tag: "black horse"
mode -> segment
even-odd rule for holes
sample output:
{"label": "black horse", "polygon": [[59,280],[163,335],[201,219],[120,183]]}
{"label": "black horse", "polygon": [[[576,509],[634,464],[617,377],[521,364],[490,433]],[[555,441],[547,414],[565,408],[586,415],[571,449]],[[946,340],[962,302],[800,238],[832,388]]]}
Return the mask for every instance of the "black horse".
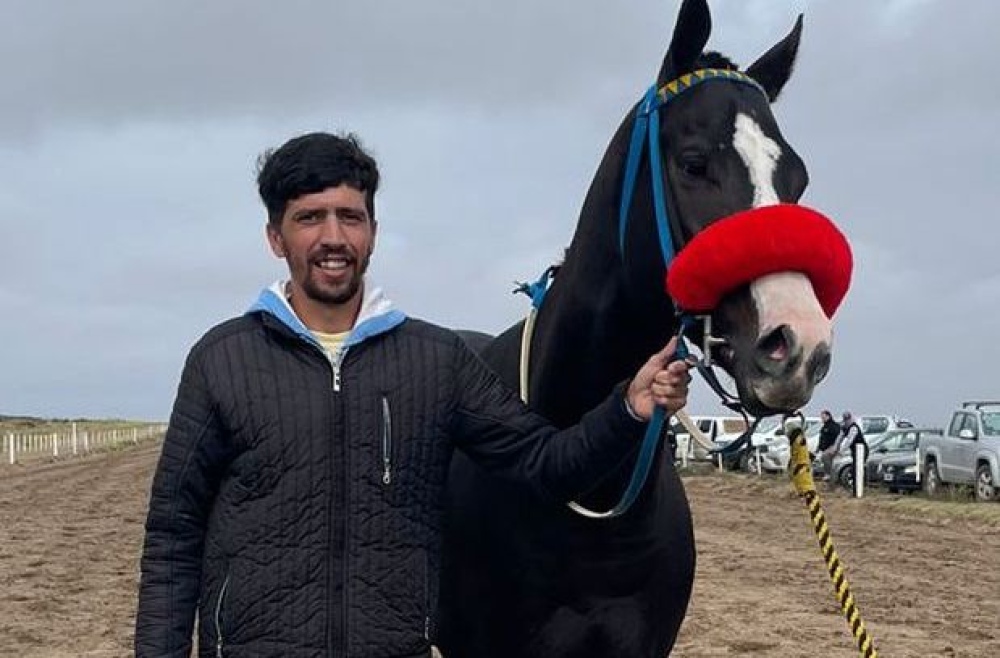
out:
{"label": "black horse", "polygon": [[[633,509],[612,521],[582,518],[567,508],[539,501],[520,489],[491,477],[459,454],[451,466],[438,642],[446,658],[649,658],[662,656],[672,648],[687,608],[696,564],[689,504],[673,464],[661,451]],[[637,109],[633,107],[613,137],[587,194],[575,235],[537,317],[531,345],[529,403],[560,427],[573,424],[667,341],[677,328],[675,310],[664,290],[664,264],[654,215],[650,164],[641,164],[623,240],[618,219],[627,153]],[[658,127],[673,244],[682,246],[708,224],[747,208],[799,200],[809,180],[803,162],[783,138],[770,108],[791,74],[801,32],[801,15],[790,33],[744,72],[755,84],[719,78],[690,88],[662,108]],[[804,274],[782,273],[761,278],[726,296],[713,314],[714,333],[726,340],[716,359],[732,376],[745,407],[756,416],[802,407],[827,371],[830,357],[830,326]],[[658,87],[701,69],[737,69],[724,55],[703,51],[711,29],[706,0],[685,0],[656,83]],[[521,323],[487,344],[482,355],[511,386],[518,387]],[[591,509],[609,509],[623,493],[635,460],[630,458],[580,502]]]}

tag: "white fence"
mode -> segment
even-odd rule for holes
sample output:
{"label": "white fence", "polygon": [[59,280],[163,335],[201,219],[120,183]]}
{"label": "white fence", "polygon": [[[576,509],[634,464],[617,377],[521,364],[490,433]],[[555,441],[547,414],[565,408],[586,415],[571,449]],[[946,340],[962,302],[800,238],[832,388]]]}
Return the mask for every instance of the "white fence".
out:
{"label": "white fence", "polygon": [[145,424],[119,428],[96,430],[84,429],[78,430],[76,423],[70,423],[65,430],[54,432],[6,432],[2,438],[2,463],[15,464],[24,458],[37,457],[71,457],[126,444],[137,444],[141,441],[161,437],[166,431],[166,424]]}

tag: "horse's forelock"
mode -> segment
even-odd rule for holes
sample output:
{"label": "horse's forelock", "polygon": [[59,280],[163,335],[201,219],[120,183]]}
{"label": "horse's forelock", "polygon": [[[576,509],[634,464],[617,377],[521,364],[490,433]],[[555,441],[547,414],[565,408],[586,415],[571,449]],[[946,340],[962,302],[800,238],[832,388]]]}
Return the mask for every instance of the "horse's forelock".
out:
{"label": "horse's forelock", "polygon": [[696,61],[696,68],[710,68],[730,70],[739,70],[739,66],[729,58],[720,52],[714,51],[705,51]]}

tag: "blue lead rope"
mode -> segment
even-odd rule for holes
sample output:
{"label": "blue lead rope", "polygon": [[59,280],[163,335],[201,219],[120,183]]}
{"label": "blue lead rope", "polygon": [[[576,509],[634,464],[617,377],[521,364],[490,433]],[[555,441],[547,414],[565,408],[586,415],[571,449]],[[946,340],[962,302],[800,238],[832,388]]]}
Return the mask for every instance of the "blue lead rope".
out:
{"label": "blue lead rope", "polygon": [[[622,496],[616,505],[606,512],[594,512],[574,502],[567,503],[570,509],[585,517],[595,519],[610,519],[623,515],[636,501],[647,479],[653,463],[656,450],[661,440],[667,415],[664,407],[657,405],[649,422],[628,484]],[[684,334],[694,324],[694,318],[683,314],[680,319],[680,325],[676,335],[677,341],[676,347],[670,361],[688,359],[690,352]]]}

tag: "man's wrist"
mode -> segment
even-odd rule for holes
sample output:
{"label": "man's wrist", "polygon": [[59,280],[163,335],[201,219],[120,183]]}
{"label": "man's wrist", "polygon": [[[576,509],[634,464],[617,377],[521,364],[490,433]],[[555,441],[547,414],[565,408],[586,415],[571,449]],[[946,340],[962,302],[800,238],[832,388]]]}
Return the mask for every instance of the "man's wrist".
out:
{"label": "man's wrist", "polygon": [[644,418],[637,413],[629,401],[629,397],[626,393],[623,397],[623,403],[626,411],[631,418],[638,422],[642,423],[646,423],[648,419]]}

